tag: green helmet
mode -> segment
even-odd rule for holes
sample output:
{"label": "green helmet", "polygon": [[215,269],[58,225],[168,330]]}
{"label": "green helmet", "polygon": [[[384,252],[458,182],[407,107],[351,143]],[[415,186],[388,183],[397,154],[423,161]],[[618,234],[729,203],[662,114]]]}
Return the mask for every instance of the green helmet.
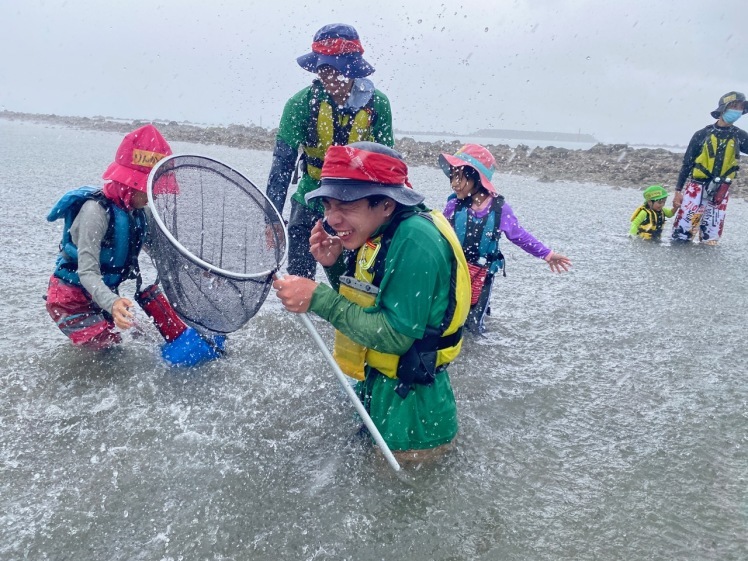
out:
{"label": "green helmet", "polygon": [[645,201],[654,201],[667,198],[668,197],[668,193],[663,186],[659,185],[653,185],[644,190],[643,194]]}

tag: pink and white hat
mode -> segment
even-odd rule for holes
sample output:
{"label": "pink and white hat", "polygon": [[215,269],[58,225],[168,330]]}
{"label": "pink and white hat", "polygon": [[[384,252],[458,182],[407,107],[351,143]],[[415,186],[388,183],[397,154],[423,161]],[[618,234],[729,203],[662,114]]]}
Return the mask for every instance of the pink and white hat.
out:
{"label": "pink and white hat", "polygon": [[449,177],[451,176],[451,169],[457,167],[469,166],[477,171],[480,177],[481,185],[494,197],[498,196],[498,192],[491,182],[492,177],[496,167],[496,161],[494,157],[488,149],[478,144],[466,144],[453,155],[442,153],[439,157],[439,163],[445,174]]}

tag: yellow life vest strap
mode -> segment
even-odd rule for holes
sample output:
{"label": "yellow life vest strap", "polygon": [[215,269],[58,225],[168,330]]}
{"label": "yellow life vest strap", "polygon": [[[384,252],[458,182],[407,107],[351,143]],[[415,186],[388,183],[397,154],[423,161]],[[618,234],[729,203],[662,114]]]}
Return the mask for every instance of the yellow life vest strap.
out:
{"label": "yellow life vest strap", "polygon": [[633,222],[642,210],[646,211],[646,206],[642,205],[635,210],[630,219],[630,222]]}
{"label": "yellow life vest strap", "polygon": [[637,233],[642,239],[652,239],[652,237],[661,233],[664,223],[664,214],[655,212],[653,209],[649,208],[645,205],[643,205],[637,209],[632,216],[631,220],[632,222],[641,211],[646,212],[646,219],[639,225]]}
{"label": "yellow life vest strap", "polygon": [[[343,372],[347,375],[357,380],[363,380],[365,376],[366,352],[366,347],[354,341],[336,329],[333,348],[333,357]],[[339,294],[348,300],[364,308],[374,306],[378,288],[370,284],[359,281],[351,277],[345,276],[340,277]]]}
{"label": "yellow life vest strap", "polygon": [[[451,226],[441,213],[434,211],[428,213],[414,210],[402,212],[395,216],[381,236],[374,240],[379,247],[375,249],[364,246],[360,249],[355,262],[355,277],[378,286],[384,275],[388,248],[396,229],[400,223],[416,214],[432,222],[451,246],[454,257],[450,279],[449,303],[442,322],[439,328],[427,328],[423,342],[418,344],[416,349],[428,348],[435,353],[437,368],[453,361],[460,353],[462,342],[462,329],[470,309],[470,279],[467,264],[459,241]],[[369,349],[366,355],[366,362],[383,374],[391,378],[400,377],[398,364],[403,358]],[[369,264],[373,255],[374,263]]]}
{"label": "yellow life vest strap", "polygon": [[307,127],[307,136],[302,155],[306,173],[316,180],[320,179],[325,154],[330,145],[347,145],[354,142],[372,140],[372,127],[376,117],[373,107],[373,96],[366,105],[353,114],[349,112],[340,112],[330,103],[322,98],[324,88],[319,80],[315,80],[312,86],[309,102],[309,121]]}
{"label": "yellow life vest strap", "polygon": [[700,153],[694,162],[692,176],[698,180],[710,180],[715,178],[726,179],[734,179],[739,169],[738,163],[740,154],[735,137],[721,138],[712,132],[707,137]]}
{"label": "yellow life vest strap", "polygon": [[[465,306],[456,295],[459,275],[470,287],[470,280],[468,268],[460,242],[448,221],[439,211],[421,212],[415,211],[403,212],[395,216],[385,231],[381,235],[361,247],[357,255],[356,266],[356,276],[361,275],[363,280],[378,286],[384,275],[386,263],[386,256],[395,230],[402,221],[416,214],[430,221],[436,226],[440,233],[449,243],[455,256],[451,278],[449,301],[450,303],[441,326],[441,333],[450,334],[457,330],[457,326],[462,326],[469,312],[469,301]],[[459,319],[457,325],[452,325],[455,318]]]}

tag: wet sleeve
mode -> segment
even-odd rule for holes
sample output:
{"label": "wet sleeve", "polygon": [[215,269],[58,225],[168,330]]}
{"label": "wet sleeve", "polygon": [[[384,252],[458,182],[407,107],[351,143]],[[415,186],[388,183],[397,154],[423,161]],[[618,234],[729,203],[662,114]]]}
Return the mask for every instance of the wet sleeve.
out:
{"label": "wet sleeve", "polygon": [[281,215],[285,204],[288,188],[297,160],[297,150],[293,149],[281,139],[277,138],[272,160],[272,165],[267,184],[266,194]]}
{"label": "wet sleeve", "polygon": [[702,129],[693,135],[693,136],[684,155],[683,162],[675,187],[675,191],[681,191],[683,188],[686,180],[691,174],[696,158],[697,158],[704,140],[704,130]]}
{"label": "wet sleeve", "polygon": [[503,204],[501,212],[500,230],[503,231],[507,239],[531,255],[543,259],[552,251],[547,247],[539,241],[530,233],[523,228],[519,223],[510,206],[506,203]]}
{"label": "wet sleeve", "polygon": [[314,292],[310,306],[310,311],[329,322],[337,329],[354,341],[371,349],[390,354],[402,355],[412,346],[414,339],[395,331],[382,311],[371,308],[364,308],[347,300],[325,284],[319,284]]}
{"label": "wet sleeve", "polygon": [[305,141],[309,117],[308,98],[309,88],[305,88],[288,100],[284,108],[278,130],[266,192],[268,198],[272,201],[278,212],[282,213],[291,177],[295,168],[299,146]]}
{"label": "wet sleeve", "polygon": [[99,261],[102,241],[106,233],[109,222],[109,216],[106,210],[96,201],[87,201],[82,207],[70,229],[71,238],[78,250],[78,273],[82,286],[91,296],[94,302],[105,311],[111,313],[113,304],[119,297],[103,282]]}
{"label": "wet sleeve", "polygon": [[372,133],[375,141],[390,147],[394,147],[394,135],[392,127],[392,116],[390,103],[388,99],[382,92],[375,90],[374,97],[374,108],[377,115],[377,118],[374,124]]}
{"label": "wet sleeve", "polygon": [[[643,223],[647,216],[646,212],[642,209],[632,221],[630,229],[629,234],[633,236],[637,236],[639,227]],[[671,212],[670,216],[674,215],[672,213],[672,209],[669,209]],[[664,212],[667,209],[663,209]]]}

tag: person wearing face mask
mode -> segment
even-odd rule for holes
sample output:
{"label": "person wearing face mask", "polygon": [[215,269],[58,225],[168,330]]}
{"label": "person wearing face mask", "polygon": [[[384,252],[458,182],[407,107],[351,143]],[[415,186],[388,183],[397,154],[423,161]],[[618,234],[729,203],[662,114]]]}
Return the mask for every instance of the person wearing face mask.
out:
{"label": "person wearing face mask", "polygon": [[[121,343],[120,331],[133,327],[133,301],[119,294],[120,285],[127,279],[137,279],[135,300],[153,321],[166,342],[162,349],[163,358],[172,365],[189,366],[220,357],[224,342],[222,338],[209,341],[186,325],[171,306],[158,285],[154,284],[142,290],[138,256],[147,240],[147,182],[150,171],[159,161],[172,153],[171,148],[156,127],[149,124],[127,134],[122,141],[112,162],[101,177],[106,181],[102,188],[86,186],[71,190],[61,197],[47,216],[47,221],[65,220],[54,272],[50,278],[46,295],[46,309],[61,331],[77,347],[98,350],[109,348]],[[177,182],[164,181],[155,192],[178,193]]]}
{"label": "person wearing face mask", "polygon": [[736,178],[739,167],[740,152],[748,153],[748,133],[733,125],[748,109],[748,104],[743,93],[733,91],[721,96],[717,107],[710,115],[718,121],[694,133],[685,153],[681,170],[675,188],[674,206],[680,205],[675,218],[671,239],[677,242],[691,242],[698,233],[698,239],[703,243],[715,245],[722,236],[730,187]]}
{"label": "person wearing face mask", "polygon": [[[322,208],[318,201],[306,202],[305,195],[319,187],[320,175],[327,149],[333,145],[345,145],[359,141],[373,141],[390,147],[394,145],[390,101],[367,77],[375,70],[362,56],[364,50],[356,30],[350,25],[337,23],[323,26],[314,36],[311,52],[298,58],[297,62],[302,68],[317,75],[313,83],[296,94],[286,103],[279,126],[266,191],[268,197],[281,215],[285,204],[289,183],[299,183],[291,199],[291,209],[288,223],[289,249],[287,270],[291,275],[315,278],[316,262],[310,252],[308,241],[313,226],[322,216]],[[274,233],[268,229],[267,242],[272,247]],[[297,166],[297,157],[300,149],[302,154]]]}
{"label": "person wearing face mask", "polygon": [[513,243],[528,253],[547,262],[552,272],[566,272],[571,265],[570,259],[548,248],[522,227],[510,207],[491,182],[496,164],[494,156],[483,146],[475,144],[466,144],[453,155],[444,153],[439,156],[440,167],[449,178],[453,192],[449,197],[444,210],[444,215],[452,225],[462,246],[470,270],[471,284],[471,308],[465,326],[469,332],[479,335],[485,331],[484,319],[488,312],[494,276],[500,270],[504,270],[504,257],[499,248],[499,241],[502,233]]}

